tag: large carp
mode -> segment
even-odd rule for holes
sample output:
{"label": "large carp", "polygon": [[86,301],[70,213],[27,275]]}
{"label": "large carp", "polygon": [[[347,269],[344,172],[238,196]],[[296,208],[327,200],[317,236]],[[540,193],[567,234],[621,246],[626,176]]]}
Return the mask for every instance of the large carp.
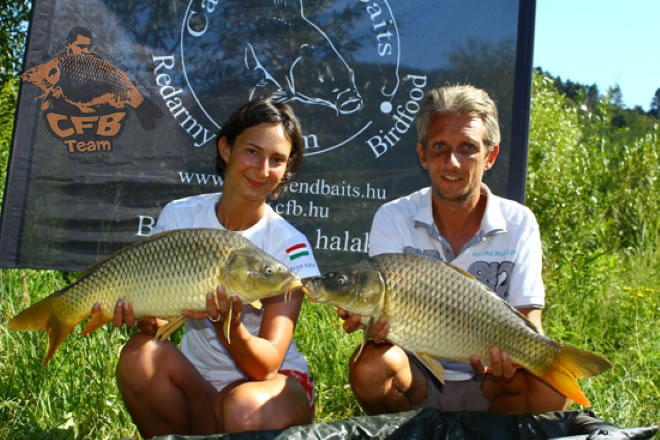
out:
{"label": "large carp", "polygon": [[390,328],[387,338],[391,342],[416,355],[440,380],[444,382],[444,370],[436,358],[468,363],[471,355],[476,354],[485,360],[489,360],[488,349],[494,345],[509,353],[513,362],[525,368],[567,397],[584,406],[590,406],[589,401],[580,390],[576,379],[598,374],[610,368],[611,364],[600,356],[566,345],[562,345],[546,337],[525,317],[468,273],[441,261],[418,255],[404,254],[382,254],[353,265],[332,271],[306,284],[308,296],[314,301],[332,304],[353,313],[361,315],[366,326],[365,339],[371,325],[382,316],[387,316]]}
{"label": "large carp", "polygon": [[[160,233],[122,249],[105,259],[89,267],[75,283],[48,296],[17,315],[9,323],[9,328],[15,330],[35,330],[48,331],[49,347],[44,366],[72,329],[90,315],[94,304],[99,302],[102,310],[94,314],[81,334],[85,335],[112,320],[115,303],[121,298],[132,305],[136,318],[152,316],[168,320],[169,324],[160,328],[157,337],[165,338],[185,322],[182,310],[206,311],[206,293],[222,284],[228,296],[236,295],[244,302],[259,306],[258,299],[289,293],[302,285],[300,279],[285,266],[237,233],[218,229],[181,229]],[[225,319],[224,334],[229,341],[229,319]],[[228,300],[230,317],[232,303]]]}
{"label": "large carp", "polygon": [[162,117],[163,113],[151,100],[140,92],[126,73],[112,64],[91,53],[81,53],[79,54],[68,54],[57,56],[46,62],[32,67],[21,75],[22,80],[31,83],[44,92],[35,99],[43,99],[42,110],[47,110],[53,98],[62,99],[68,103],[75,106],[83,113],[93,113],[96,107],[107,105],[121,110],[127,105],[135,109],[138,119],[145,130],[152,130],[155,126],[155,119]]}

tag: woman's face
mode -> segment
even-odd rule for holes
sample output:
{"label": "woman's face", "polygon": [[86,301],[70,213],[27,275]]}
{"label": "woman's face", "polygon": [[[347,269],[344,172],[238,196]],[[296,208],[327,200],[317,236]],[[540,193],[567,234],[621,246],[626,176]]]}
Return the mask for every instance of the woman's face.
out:
{"label": "woman's face", "polygon": [[226,164],[223,193],[235,191],[239,196],[251,201],[263,201],[280,183],[285,173],[291,152],[292,145],[281,123],[271,123],[265,122],[246,129],[236,138],[233,146],[229,145],[225,137],[221,138],[218,144],[219,151]]}

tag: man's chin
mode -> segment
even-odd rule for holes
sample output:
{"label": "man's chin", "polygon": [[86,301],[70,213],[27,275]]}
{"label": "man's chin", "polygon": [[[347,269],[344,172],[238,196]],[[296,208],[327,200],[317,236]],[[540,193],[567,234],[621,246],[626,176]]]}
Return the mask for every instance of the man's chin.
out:
{"label": "man's chin", "polygon": [[460,203],[468,201],[471,197],[471,193],[469,191],[465,191],[456,193],[449,193],[434,189],[435,196],[442,200],[448,202]]}

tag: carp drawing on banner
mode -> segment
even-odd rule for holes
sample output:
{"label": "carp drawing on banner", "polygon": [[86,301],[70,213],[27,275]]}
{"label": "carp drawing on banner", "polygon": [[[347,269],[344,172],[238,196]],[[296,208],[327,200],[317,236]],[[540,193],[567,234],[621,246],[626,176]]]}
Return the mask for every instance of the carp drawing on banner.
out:
{"label": "carp drawing on banner", "polygon": [[[312,155],[330,151],[356,140],[373,122],[373,104],[380,104],[379,110],[386,114],[392,110],[391,102],[398,88],[399,46],[396,24],[387,0],[372,1],[366,8],[362,0],[356,4],[302,0],[284,0],[222,1],[190,0],[181,27],[181,48],[182,70],[188,89],[200,110],[216,128],[241,103],[259,96],[271,96],[275,101],[291,104],[301,119],[305,128],[305,155]],[[372,44],[383,65],[391,65],[395,79],[386,84],[375,78],[359,77],[357,53],[364,44]],[[331,118],[342,130],[327,130]],[[213,91],[223,90],[223,99],[215,98]]]}
{"label": "carp drawing on banner", "polygon": [[129,75],[92,51],[92,34],[87,28],[78,26],[70,30],[64,42],[64,52],[48,61],[30,68],[21,75],[22,80],[35,86],[44,92],[34,100],[42,99],[41,107],[48,128],[53,135],[63,141],[68,153],[81,153],[112,152],[112,138],[120,135],[127,116],[127,107],[132,108],[143,129],[149,131],[155,128],[157,119],[163,116],[162,111],[136,87]]}

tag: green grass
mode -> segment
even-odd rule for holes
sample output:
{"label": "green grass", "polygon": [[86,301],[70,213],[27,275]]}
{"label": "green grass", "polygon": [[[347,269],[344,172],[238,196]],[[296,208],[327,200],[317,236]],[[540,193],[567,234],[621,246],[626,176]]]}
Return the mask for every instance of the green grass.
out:
{"label": "green grass", "polygon": [[[127,338],[127,331],[107,325],[86,337],[80,337],[81,326],[75,329],[46,367],[41,366],[47,343],[46,334],[33,332],[14,332],[7,329],[8,319],[27,306],[26,298],[33,302],[72,281],[70,275],[52,271],[3,270],[0,279],[0,438],[104,438],[139,437],[121,400],[115,383],[114,372],[120,348]],[[646,252],[622,257],[604,256],[592,262],[588,273],[547,273],[545,278],[551,304],[545,311],[545,329],[550,336],[606,356],[614,365],[614,370],[597,377],[581,381],[582,389],[592,402],[595,413],[605,420],[621,426],[645,426],[658,422],[658,395],[659,339],[657,329],[659,302],[657,252]],[[305,301],[295,334],[300,350],[307,356],[317,388],[316,421],[332,421],[363,414],[348,387],[348,359],[361,339],[361,333],[345,334],[334,309]]]}

